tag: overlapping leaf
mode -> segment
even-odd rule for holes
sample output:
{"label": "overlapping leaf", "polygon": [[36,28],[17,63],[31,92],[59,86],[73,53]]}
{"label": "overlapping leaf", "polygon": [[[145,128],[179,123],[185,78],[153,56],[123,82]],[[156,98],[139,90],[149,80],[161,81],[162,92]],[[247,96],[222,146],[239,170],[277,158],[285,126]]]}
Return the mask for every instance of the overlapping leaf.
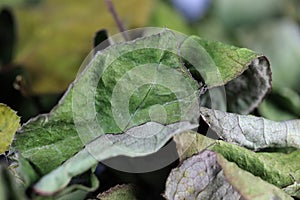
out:
{"label": "overlapping leaf", "polygon": [[202,117],[212,129],[214,131],[224,140],[230,142],[252,149],[257,150],[267,148],[284,148],[289,147],[300,148],[300,121],[298,120],[285,121],[281,122],[276,122],[259,117],[252,116],[248,115],[240,115],[232,113],[228,113],[221,111],[217,110],[213,110],[206,108],[201,108],[201,115]]}
{"label": "overlapping leaf", "polygon": [[[299,150],[295,150],[289,153],[275,152],[260,152],[256,153],[247,149],[226,142],[220,141],[215,141],[199,134],[193,133],[185,133],[174,137],[178,151],[182,153],[182,157],[181,160],[191,156],[196,153],[202,151],[207,148],[216,152],[221,155],[229,161],[235,163],[242,169],[251,173],[276,186],[280,188],[284,188],[290,185],[294,185],[295,180],[298,180],[300,177],[299,168],[300,170],[300,161],[299,163],[300,155]],[[284,190],[287,191],[294,191],[288,194],[293,195],[295,192],[295,188],[289,187],[290,190]],[[289,165],[285,164],[289,162]]]}
{"label": "overlapping leaf", "polygon": [[[217,42],[208,41],[197,37],[192,37],[192,39],[198,42],[205,50],[211,59],[202,55],[202,59],[197,60],[199,68],[198,71],[203,72],[204,70],[204,79],[209,88],[213,88],[219,86],[225,86],[226,96],[225,103],[227,103],[227,110],[238,113],[247,114],[249,113],[260,104],[264,97],[269,91],[271,87],[271,71],[269,62],[266,57],[257,55],[252,51],[245,48],[239,48],[227,45]],[[199,52],[200,51],[187,51],[191,54]],[[183,43],[182,48],[186,48]],[[213,69],[216,65],[217,70]],[[188,48],[191,48],[189,44]]]}
{"label": "overlapping leaf", "polygon": [[[176,72],[165,77],[169,71],[166,66],[171,66],[169,70],[176,69],[180,70],[181,66],[177,56],[171,53],[157,49],[145,48],[145,46],[166,46],[169,40],[171,42],[169,45],[176,49],[176,39],[171,32],[164,32],[164,33],[135,41],[110,47],[97,55],[92,64],[81,78],[74,83],[56,108],[48,115],[41,115],[24,125],[20,133],[18,134],[14,144],[15,148],[21,151],[22,155],[36,165],[43,174],[48,172],[58,166],[64,161],[80,150],[84,145],[100,135],[104,133],[121,133],[122,131],[113,115],[111,101],[113,93],[117,83],[127,72],[131,70],[132,76],[147,84],[135,91],[129,100],[131,103],[129,108],[130,118],[120,117],[121,123],[125,124],[127,129],[133,126],[139,125],[151,120],[148,112],[152,113],[153,109],[165,109],[166,117],[160,122],[163,124],[173,123],[184,119],[184,116],[191,119],[188,115],[193,116],[198,111],[193,109],[197,104],[197,85],[191,77],[183,73]],[[164,66],[156,76],[152,76],[150,81],[148,76],[139,77],[140,74],[134,74],[133,68],[138,70],[140,65],[143,71],[147,63],[156,63]],[[88,131],[85,136],[79,137],[73,120],[75,115],[78,124],[82,123],[77,128],[83,128],[87,126],[91,123],[99,123],[97,127],[88,127],[93,129]],[[158,85],[151,85],[152,79],[157,79],[158,81],[167,80],[169,85],[172,82],[174,90],[183,98],[177,99],[174,93],[167,88],[162,87]],[[106,55],[121,54],[125,54],[116,59],[106,70],[102,77],[99,77],[104,64],[108,62]],[[179,78],[183,78],[191,88],[189,89],[192,93],[188,94],[186,87],[175,88],[180,82]],[[122,101],[123,96],[119,96],[120,103],[116,106],[122,107],[126,101]],[[182,115],[178,101],[181,102],[181,106],[186,105]],[[72,93],[79,97],[72,101]],[[155,68],[149,67],[150,72],[155,72]],[[151,107],[158,104],[162,105],[162,107]],[[72,103],[78,106],[72,109]],[[94,85],[98,83],[97,78],[99,78],[99,85]],[[151,118],[157,118],[154,114]],[[190,115],[190,110],[194,114]],[[96,88],[95,94],[93,93]]]}
{"label": "overlapping leaf", "polygon": [[15,180],[11,175],[8,170],[1,165],[0,166],[0,198],[5,200],[6,199],[18,199],[23,200],[27,199],[25,197],[24,191],[20,190],[16,186]]}
{"label": "overlapping leaf", "polygon": [[[132,42],[117,45],[110,47],[101,53],[97,55],[88,71],[79,80],[74,83],[56,108],[48,115],[42,115],[32,120],[25,125],[17,136],[14,144],[15,148],[21,151],[23,156],[31,161],[44,174],[59,166],[61,162],[69,158],[81,149],[83,145],[78,135],[73,121],[72,100],[71,94],[73,90],[76,90],[78,108],[77,115],[83,119],[82,123],[87,124],[95,121],[95,112],[93,108],[96,107],[97,118],[104,133],[120,133],[121,131],[114,120],[111,108],[111,103],[112,93],[116,83],[126,73],[137,65],[152,63],[161,63],[167,66],[173,66],[174,69],[180,69],[181,63],[176,55],[157,49],[150,48],[133,51],[135,49],[146,46],[151,47],[168,46],[174,48],[168,50],[177,51],[178,38],[174,38],[173,34],[167,31],[161,34],[148,37]],[[164,105],[168,115],[168,123],[176,122],[179,118],[173,117],[181,112],[178,106],[175,95],[167,89],[159,86],[155,86],[150,94],[139,111],[134,116],[131,126],[140,124],[149,121],[148,111],[152,105],[158,103],[162,105],[168,102],[172,102]],[[129,110],[133,113],[140,103],[151,87],[150,85],[145,85],[137,91],[133,93]],[[213,43],[206,43],[206,49],[217,47],[221,48],[219,54],[214,53],[214,58],[228,50],[227,54],[232,55],[227,58],[228,61],[233,56],[238,57],[241,53],[236,49],[226,45],[222,46],[219,42],[217,46]],[[110,66],[101,78],[99,76],[104,63],[107,62],[106,55],[114,55],[123,52],[131,52],[121,56]],[[97,90],[95,94],[96,100],[91,100],[89,106],[87,103],[89,94],[94,99],[93,92],[88,89],[93,87],[96,78],[100,78],[99,84],[95,86]],[[240,59],[246,66],[255,56],[251,51],[246,50],[248,57]],[[197,90],[197,85],[190,76],[184,75],[186,80]],[[187,99],[184,111],[188,113],[190,109],[193,110],[193,105],[189,105],[189,100]],[[82,138],[88,141],[98,136],[100,130],[95,130],[95,135]],[[243,71],[242,66],[238,65],[237,69],[241,72],[234,72],[231,76],[233,80],[237,75]],[[175,83],[179,82],[170,75],[166,77],[161,77]],[[228,73],[226,80],[230,80],[230,72]],[[231,70],[236,65],[229,65]],[[131,120],[124,117],[124,120]],[[187,90],[184,87],[182,91]],[[145,76],[141,78],[149,78]]]}
{"label": "overlapping leaf", "polygon": [[54,194],[67,186],[70,181],[73,177],[86,171],[96,165],[100,161],[117,156],[122,155],[131,157],[138,156],[148,155],[157,151],[174,135],[186,130],[197,128],[197,124],[192,124],[189,122],[180,122],[164,126],[158,123],[153,122],[149,122],[140,126],[131,128],[123,134],[114,135],[110,134],[103,135],[91,142],[82,150],[74,156],[66,161],[60,166],[39,180],[34,186],[35,191],[40,194],[47,194],[49,195]]}
{"label": "overlapping leaf", "polygon": [[261,200],[280,199],[293,199],[278,188],[247,172],[239,168],[235,163],[229,162],[220,155],[212,151],[205,150],[185,160],[179,167],[172,170],[166,183],[166,188],[165,195],[166,199],[174,200],[187,199],[233,199],[231,200],[240,199],[257,199]]}
{"label": "overlapping leaf", "polygon": [[[179,132],[196,128],[198,124],[198,118],[200,114],[198,84],[193,78],[204,81],[211,88],[221,86],[240,76],[244,75],[247,70],[252,69],[263,75],[259,76],[254,72],[255,80],[259,81],[266,79],[262,84],[265,88],[261,93],[259,99],[243,107],[242,110],[251,109],[268,90],[269,84],[269,66],[266,58],[258,56],[250,50],[233,47],[217,42],[211,42],[195,37],[178,37],[172,32],[167,29],[159,33],[132,41],[118,44],[109,47],[97,54],[90,64],[70,87],[58,105],[48,114],[39,116],[31,120],[23,126],[14,143],[14,148],[38,170],[40,174],[45,176],[40,179],[34,187],[35,191],[40,194],[53,194],[66,187],[72,178],[87,171],[101,160],[119,155],[134,156],[147,155],[156,151],[165,144],[170,137]],[[198,71],[203,78],[198,79],[196,73],[189,74],[185,67],[183,62],[187,61],[188,68],[192,71]],[[133,134],[136,138],[131,138]]]}

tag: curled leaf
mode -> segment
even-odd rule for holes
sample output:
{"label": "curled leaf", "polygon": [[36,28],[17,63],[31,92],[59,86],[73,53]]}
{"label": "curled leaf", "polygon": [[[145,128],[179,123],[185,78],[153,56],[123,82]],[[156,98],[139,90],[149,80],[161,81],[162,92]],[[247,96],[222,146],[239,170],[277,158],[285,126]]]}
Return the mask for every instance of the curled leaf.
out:
{"label": "curled leaf", "polygon": [[262,101],[266,94],[270,91],[271,87],[271,73],[270,64],[268,60],[265,56],[259,56],[254,59],[251,63],[247,65],[248,67],[240,76],[225,85],[226,96],[226,100],[228,103],[228,111],[237,113],[242,114],[247,114],[254,110]]}
{"label": "curled leaf", "polygon": [[[200,152],[206,149],[212,150],[216,152],[221,155],[229,161],[235,163],[242,169],[247,171],[280,188],[283,188],[293,184],[295,181],[300,179],[300,150],[295,150],[288,153],[282,152],[254,152],[242,147],[219,140],[214,142],[209,138],[194,132],[186,132],[188,133],[181,134],[174,137],[178,151],[183,152],[181,151],[187,152],[182,156],[181,160],[183,160],[187,157]],[[189,146],[191,140],[196,141]]]}
{"label": "curled leaf", "polygon": [[292,198],[277,187],[273,185],[266,182],[260,178],[248,172],[241,169],[233,162],[229,162],[221,156],[219,154],[218,158],[218,162],[222,167],[224,174],[225,179],[234,187],[236,191],[238,191],[243,199],[263,200],[280,199],[284,200],[288,199],[292,200]]}
{"label": "curled leaf", "polygon": [[288,187],[283,188],[283,192],[284,191],[288,194],[294,197],[300,198],[300,183],[295,181],[292,185],[286,186]]}
{"label": "curled leaf", "polygon": [[110,133],[121,133],[135,126],[153,121],[163,124],[169,124],[191,119],[196,120],[195,114],[200,112],[196,109],[199,103],[198,84],[183,69],[182,64],[177,55],[177,39],[171,31],[163,30],[162,32],[132,41],[113,45],[98,53],[87,68],[71,86],[57,107],[52,110],[50,114],[38,116],[23,126],[14,143],[14,148],[19,150],[25,158],[30,160],[44,175],[56,168],[64,161],[82,149],[84,145],[103,134]]}
{"label": "curled leaf", "polygon": [[16,187],[15,179],[13,179],[13,178],[8,170],[1,165],[0,166],[0,199],[7,200],[7,199],[11,199],[26,200],[24,191],[22,191],[22,189]]}
{"label": "curled leaf", "polygon": [[[268,93],[271,88],[271,73],[270,64],[267,58],[264,56],[259,55],[248,49],[225,45],[216,41],[210,41],[202,39],[194,36],[193,40],[197,41],[206,51],[211,59],[205,59],[209,57],[202,58],[199,65],[200,67],[199,71],[205,71],[203,79],[210,89],[219,86],[225,86],[226,98],[223,100],[227,105],[229,111],[243,114],[247,114],[249,113],[260,104],[264,96]],[[211,71],[215,65],[217,67],[217,71]],[[198,51],[193,51],[189,54],[196,53]]]}
{"label": "curled leaf", "polygon": [[[194,70],[198,70],[206,82],[216,86],[224,84],[223,79],[227,82],[242,74],[257,57],[255,53],[249,50],[230,46],[215,42],[209,42],[194,36],[190,37],[179,35],[167,29],[160,29],[157,33],[142,37],[132,41],[116,43],[98,52],[86,68],[71,85],[59,104],[48,114],[40,115],[26,123],[17,135],[14,144],[14,149],[19,150],[23,157],[33,164],[43,177],[34,187],[35,191],[42,194],[53,194],[67,186],[71,179],[93,167],[98,161],[120,155],[135,157],[148,155],[157,151],[175,134],[196,128],[199,124],[199,85],[201,85],[187,69],[189,67]],[[201,68],[202,64],[209,64],[205,67]],[[186,63],[193,66],[185,66]],[[227,65],[221,62],[228,62]]]}
{"label": "curled leaf", "polygon": [[202,107],[201,110],[201,115],[202,117],[210,127],[214,131],[218,134],[220,138],[224,139],[226,141],[233,143],[252,149],[257,150],[267,148],[282,148],[291,147],[300,148],[300,120],[293,120],[280,122],[276,122],[259,117],[248,115],[240,115],[232,113],[227,113],[222,111],[209,109]]}
{"label": "curled leaf", "polygon": [[[53,194],[67,186],[67,185],[73,177],[86,171],[94,166],[100,161],[116,156],[123,155],[131,157],[148,155],[157,151],[174,135],[186,130],[197,128],[198,124],[191,124],[188,122],[183,122],[172,124],[166,126],[153,122],[149,122],[140,126],[129,129],[126,133],[117,135],[109,134],[103,135],[98,138],[89,144],[82,150],[53,171],[43,177],[35,184],[34,189],[37,193],[50,195]],[[155,133],[155,135],[151,134]]]}
{"label": "curled leaf", "polygon": [[255,176],[250,173],[239,168],[235,163],[229,162],[220,155],[212,151],[206,150],[183,161],[183,162],[179,167],[172,170],[167,180],[166,185],[165,197],[169,200],[192,199],[233,199],[231,200],[240,199],[255,199],[259,200],[282,199],[293,199],[278,188],[264,181],[260,178]]}

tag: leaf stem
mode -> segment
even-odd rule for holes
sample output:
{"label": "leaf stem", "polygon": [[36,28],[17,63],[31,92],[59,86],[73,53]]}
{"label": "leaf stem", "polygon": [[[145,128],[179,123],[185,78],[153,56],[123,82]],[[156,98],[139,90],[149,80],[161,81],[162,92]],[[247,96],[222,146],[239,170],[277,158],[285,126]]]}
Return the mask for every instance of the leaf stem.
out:
{"label": "leaf stem", "polygon": [[125,34],[125,29],[122,22],[121,21],[117,13],[113,4],[112,0],[105,0],[107,6],[112,15],[119,30],[123,36],[126,41],[130,40],[129,39],[126,33]]}

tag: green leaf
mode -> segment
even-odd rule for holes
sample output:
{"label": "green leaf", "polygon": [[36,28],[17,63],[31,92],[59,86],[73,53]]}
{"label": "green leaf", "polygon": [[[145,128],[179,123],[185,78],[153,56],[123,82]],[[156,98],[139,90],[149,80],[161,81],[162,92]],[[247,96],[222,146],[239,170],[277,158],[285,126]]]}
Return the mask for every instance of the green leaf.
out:
{"label": "green leaf", "polygon": [[130,129],[123,134],[114,135],[110,134],[103,135],[88,144],[85,148],[51,172],[43,177],[34,185],[34,189],[37,193],[50,195],[53,194],[67,186],[71,178],[82,173],[95,165],[100,161],[117,156],[122,155],[132,157],[148,155],[154,153],[164,146],[165,143],[174,135],[186,130],[197,128],[197,123],[193,124],[186,122],[181,122],[168,125],[165,126],[154,122],[149,122],[147,123]]}
{"label": "green leaf", "polygon": [[269,99],[265,99],[259,106],[258,110],[260,115],[265,118],[276,121],[280,121],[296,119],[297,117],[297,116],[291,113],[286,110],[281,108],[281,105],[277,105],[276,102],[273,101]]}
{"label": "green leaf", "polygon": [[[195,133],[185,133],[185,135],[182,139],[182,135],[175,136],[176,145],[180,153],[185,149],[187,153],[183,155],[182,160],[189,156],[202,151],[205,149],[209,149],[214,151],[220,154],[229,161],[235,163],[242,169],[247,171],[280,188],[283,188],[293,184],[294,180],[300,180],[300,162],[298,162],[300,158],[300,150],[295,150],[289,153],[275,152],[258,152],[256,153],[247,149],[226,142],[220,141],[214,141],[202,135]],[[189,145],[193,141],[193,145]],[[285,163],[289,163],[288,165]]]}
{"label": "green leaf", "polygon": [[23,188],[28,188],[32,184],[37,181],[39,177],[38,173],[34,170],[33,166],[24,158],[23,158],[21,154],[17,153],[9,156],[11,164],[10,163],[9,168],[12,173],[15,177],[15,179],[19,186]]}
{"label": "green leaf", "polygon": [[15,184],[16,184],[14,180],[8,170],[1,165],[0,166],[0,199],[3,200],[8,200],[12,199],[25,200],[25,195],[23,191],[19,190],[19,188],[16,188]]}
{"label": "green leaf", "polygon": [[293,199],[281,190],[275,186],[264,181],[260,178],[250,173],[239,168],[235,163],[231,162],[229,162],[221,156],[218,156],[218,163],[221,165],[224,172],[224,175],[227,181],[238,191],[244,199],[255,199],[259,200],[280,199],[285,200],[283,199],[288,199],[292,200]]}
{"label": "green leaf", "polygon": [[[88,67],[70,87],[59,104],[48,114],[39,116],[31,120],[23,126],[14,143],[14,148],[20,151],[24,157],[34,164],[41,174],[45,174],[56,168],[63,162],[81,150],[83,146],[104,133],[121,133],[132,127],[151,121],[155,121],[161,124],[169,124],[184,120],[189,121],[196,115],[198,104],[198,85],[184,68],[178,54],[178,47],[180,47],[181,57],[188,58],[196,70],[200,67],[198,61],[204,58],[209,61],[209,55],[214,59],[209,63],[212,68],[204,71],[202,75],[217,73],[218,68],[223,69],[219,71],[224,73],[227,81],[234,78],[247,69],[247,63],[251,63],[251,59],[256,60],[256,55],[249,50],[233,47],[214,42],[207,42],[194,36],[190,38],[179,36],[168,30],[164,30],[160,33],[135,40],[130,42],[115,44],[98,53]],[[237,59],[244,64],[235,62],[227,65],[221,63],[222,57],[226,63],[232,58]],[[189,56],[189,52],[203,53],[193,56]],[[215,87],[220,82],[212,82]],[[226,65],[231,72],[226,72]],[[193,49],[188,51],[190,45]],[[229,57],[223,56],[223,54],[229,55]],[[236,71],[231,70],[236,67]]]}
{"label": "green leaf", "polygon": [[[292,179],[291,175],[297,179],[300,179],[300,162],[298,162],[300,158],[300,150],[296,150],[290,153],[270,152],[272,153],[263,152],[259,153],[255,153],[246,149],[220,141],[217,145],[211,148],[221,154],[228,160],[236,163],[240,167],[245,170],[250,172],[255,175],[260,177],[264,180],[281,188],[293,184],[294,180]],[[289,163],[288,167],[286,163]]]}
{"label": "green leaf", "polygon": [[187,132],[182,132],[181,134],[173,136],[173,140],[175,141],[176,145],[176,149],[180,157],[179,158],[181,162],[187,158],[190,157],[196,153],[197,153],[204,150],[213,145],[216,143],[216,140],[212,139],[208,137],[205,137],[195,132],[191,131]]}
{"label": "green leaf", "polygon": [[291,89],[282,87],[283,88],[276,88],[276,90],[273,90],[271,94],[267,97],[259,107],[259,113],[264,117],[273,120],[278,121],[295,119],[300,117],[300,97],[298,93]]}
{"label": "green leaf", "polygon": [[98,195],[97,198],[103,200],[120,200],[118,199],[127,200],[137,200],[136,196],[136,192],[133,185],[118,185],[114,187],[109,189],[109,190]]}
{"label": "green leaf", "polygon": [[13,140],[13,138],[16,132],[20,125],[19,122],[20,122],[20,118],[16,115],[16,112],[11,109],[7,106],[3,104],[0,103],[0,139],[1,137],[0,144],[0,154],[2,154],[9,149],[9,147],[11,144]]}
{"label": "green leaf", "polygon": [[192,45],[189,42],[189,40],[185,41],[181,48],[181,52],[183,56],[195,58],[194,54],[201,54],[197,58],[199,64],[194,67],[199,67],[197,70],[201,72],[202,77],[209,88],[213,88],[225,85],[226,97],[228,109],[229,111],[238,113],[247,114],[259,105],[264,97],[269,91],[271,87],[271,73],[270,64],[267,58],[256,54],[251,50],[244,48],[240,48],[228,45],[215,41],[209,41],[195,36],[191,36],[190,40],[198,42],[205,51],[200,52],[196,49],[190,50]]}
{"label": "green leaf", "polygon": [[[252,61],[258,56],[252,51],[248,49],[244,48],[240,48],[224,44],[220,42],[216,41],[210,41],[200,38],[196,36],[192,36],[190,39],[197,41],[206,51],[210,56],[208,61],[201,61],[208,66],[204,66],[198,65],[203,68],[201,69],[206,71],[204,79],[209,88],[224,85],[235,78],[242,74],[249,66]],[[218,69],[219,74],[212,70],[211,67],[213,63]],[[188,48],[189,46],[184,47],[184,44],[182,48]],[[188,53],[193,53],[192,51]],[[220,79],[215,79],[220,77]],[[188,42],[185,43],[189,44]]]}
{"label": "green leaf", "polygon": [[[170,137],[179,132],[196,128],[198,124],[199,112],[199,85],[186,69],[183,61],[187,61],[192,69],[199,69],[206,81],[210,83],[212,88],[226,83],[210,81],[207,77],[213,78],[213,73],[221,72],[221,77],[226,77],[227,82],[237,77],[252,65],[249,63],[256,63],[260,58],[250,50],[233,47],[214,42],[207,42],[194,36],[188,37],[176,34],[169,30],[165,29],[158,33],[128,42],[114,44],[97,53],[88,66],[72,84],[60,102],[49,114],[41,115],[27,122],[16,136],[14,143],[14,149],[19,150],[24,158],[34,165],[41,175],[46,175],[35,186],[38,192],[52,194],[67,186],[71,178],[84,172],[96,164],[97,160],[101,160],[119,155],[136,156],[141,156],[153,153],[165,144]],[[106,144],[107,137],[122,147],[117,149],[111,144]],[[212,68],[205,68],[201,72],[200,67],[203,62],[208,64]],[[125,143],[118,143],[119,139],[130,144],[134,143],[138,146],[129,146]],[[132,139],[127,133],[135,134],[140,138]],[[147,142],[139,137],[151,136]],[[266,67],[266,72],[269,66],[256,64],[252,66]],[[156,134],[155,142],[150,140]],[[222,64],[221,59],[229,65]],[[88,149],[83,149],[84,145]]]}
{"label": "green leaf", "polygon": [[94,191],[98,189],[96,188],[99,188],[99,181],[95,174],[91,172],[91,170],[82,175],[84,176],[77,179],[79,180],[74,180],[74,178],[72,179],[73,183],[69,184],[68,187],[65,188],[54,195],[54,199],[63,200],[70,200],[68,199],[76,200],[80,200],[85,199],[88,194],[89,193]]}
{"label": "green leaf", "polygon": [[45,174],[58,166],[65,160],[73,155],[82,148],[82,143],[76,131],[74,124],[65,120],[66,121],[50,120],[47,123],[48,116],[42,115],[37,118],[31,120],[21,128],[21,130],[17,133],[14,141],[12,146],[15,150],[19,150],[23,157],[33,163],[41,174]]}
{"label": "green leaf", "polygon": [[293,199],[278,188],[247,172],[239,168],[235,163],[229,162],[220,155],[212,151],[205,150],[183,161],[180,166],[172,170],[167,180],[165,195],[166,199],[257,199],[262,200],[277,199]]}
{"label": "green leaf", "polygon": [[276,122],[259,117],[248,115],[240,115],[232,113],[227,113],[222,111],[216,110],[212,110],[207,108],[201,107],[201,116],[210,127],[214,131],[216,132],[218,136],[226,141],[242,146],[252,149],[257,150],[267,148],[284,148],[289,147],[300,148],[300,120],[293,120],[280,122]]}
{"label": "green leaf", "polygon": [[[79,79],[73,83],[57,107],[52,110],[49,115],[41,115],[31,120],[23,126],[14,143],[14,147],[19,150],[25,158],[29,160],[44,174],[54,169],[77,152],[81,150],[83,146],[104,133],[121,133],[127,129],[151,121],[156,121],[162,124],[168,124],[183,120],[190,120],[197,110],[198,104],[198,84],[187,74],[183,72],[181,63],[177,55],[169,51],[177,52],[177,38],[169,31],[165,31],[160,34],[130,42],[114,45],[97,54],[90,66]],[[157,117],[156,113],[162,113]],[[160,47],[163,49],[168,48],[164,52]],[[149,73],[154,75],[148,77]],[[103,69],[104,73],[100,76]]]}
{"label": "green leaf", "polygon": [[[85,171],[77,176],[72,177],[72,179],[70,183],[65,187],[60,190],[58,190],[54,193],[47,193],[49,192],[43,190],[39,190],[39,188],[33,188],[33,190],[32,194],[35,198],[34,199],[48,199],[66,200],[70,199],[79,200],[85,199],[88,194],[88,193],[93,192],[99,188],[99,181],[95,174],[91,172],[94,171],[94,167],[93,169]],[[52,187],[53,184],[55,184],[55,180],[54,182],[49,182],[49,187]],[[59,185],[59,180],[57,182]]]}

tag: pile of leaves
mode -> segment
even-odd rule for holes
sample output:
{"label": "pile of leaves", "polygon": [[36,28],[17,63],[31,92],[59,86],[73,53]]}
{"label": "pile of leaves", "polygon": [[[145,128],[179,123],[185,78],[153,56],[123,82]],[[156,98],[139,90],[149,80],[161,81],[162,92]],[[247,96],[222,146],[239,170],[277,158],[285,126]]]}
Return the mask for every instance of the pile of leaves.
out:
{"label": "pile of leaves", "polygon": [[[72,84],[57,105],[47,114],[39,115],[21,126],[18,131],[19,119],[13,111],[5,105],[1,105],[0,131],[1,137],[1,152],[8,161],[8,166],[0,168],[0,199],[154,199],[150,191],[160,194],[163,199],[287,199],[300,198],[300,129],[298,120],[275,122],[249,114],[259,105],[271,87],[271,69],[267,58],[248,49],[236,47],[194,36],[183,38],[177,38],[172,31],[164,28],[161,32],[140,37],[134,40],[113,44],[95,54],[88,66]],[[129,176],[105,167],[101,163],[122,156],[126,158],[124,162],[149,156],[158,152],[171,142],[179,160],[165,168],[164,176],[160,170],[160,182],[149,176],[140,176],[138,181],[128,178],[119,178]],[[199,62],[189,62],[180,56],[190,53],[189,41],[197,45],[194,50],[200,58]],[[212,98],[221,90],[226,91],[226,102],[213,103]],[[131,84],[141,85],[129,92]],[[182,79],[189,85],[189,89],[181,84]],[[207,137],[208,132],[214,135],[217,139]],[[117,177],[118,182],[111,182],[112,177]],[[158,185],[162,185],[161,189],[155,190]],[[205,60],[207,54],[211,60]],[[171,86],[166,88],[162,83]],[[198,52],[197,48],[205,51]],[[137,167],[140,163],[134,162]],[[203,89],[204,84],[207,90]]]}

